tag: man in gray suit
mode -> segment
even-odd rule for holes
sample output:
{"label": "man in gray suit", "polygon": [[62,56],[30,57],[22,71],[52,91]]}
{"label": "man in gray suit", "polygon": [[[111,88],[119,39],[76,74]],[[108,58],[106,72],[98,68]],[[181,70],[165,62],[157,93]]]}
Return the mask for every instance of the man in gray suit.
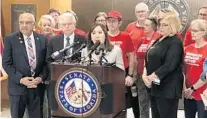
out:
{"label": "man in gray suit", "polygon": [[29,13],[24,13],[19,16],[19,27],[20,31],[11,34],[6,37],[5,40],[3,56],[3,66],[9,77],[8,80],[8,89],[10,104],[10,110],[12,118],[22,118],[26,107],[28,108],[29,116],[31,118],[36,118],[34,117],[40,118],[40,105],[39,88],[39,84],[47,77],[45,57],[46,57],[46,49],[47,41],[44,36],[43,36],[32,31],[35,25],[35,19],[33,14]]}

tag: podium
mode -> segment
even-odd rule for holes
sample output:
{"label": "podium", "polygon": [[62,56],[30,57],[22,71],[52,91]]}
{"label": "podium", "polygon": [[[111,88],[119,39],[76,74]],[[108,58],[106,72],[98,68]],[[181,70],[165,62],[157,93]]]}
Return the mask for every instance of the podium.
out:
{"label": "podium", "polygon": [[61,63],[57,62],[53,62],[51,65],[51,74],[50,89],[49,98],[52,117],[76,117],[80,118],[84,117],[89,118],[112,118],[117,117],[122,118],[126,117],[125,111],[125,72],[122,70],[116,67],[105,66],[95,65],[86,66],[78,64]]}

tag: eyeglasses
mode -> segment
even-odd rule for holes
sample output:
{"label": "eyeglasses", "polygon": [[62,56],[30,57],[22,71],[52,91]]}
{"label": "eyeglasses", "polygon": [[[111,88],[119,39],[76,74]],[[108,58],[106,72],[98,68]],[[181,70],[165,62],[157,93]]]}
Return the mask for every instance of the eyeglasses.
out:
{"label": "eyeglasses", "polygon": [[143,10],[139,10],[141,11],[136,11],[136,13],[142,13],[147,12]]}
{"label": "eyeglasses", "polygon": [[107,20],[96,20],[96,22],[105,22]]}
{"label": "eyeglasses", "polygon": [[201,30],[191,29],[191,32],[194,33],[198,33],[202,31],[203,31],[205,30]]}
{"label": "eyeglasses", "polygon": [[73,23],[61,23],[61,25],[66,26],[70,26],[75,24]]}
{"label": "eyeglasses", "polygon": [[207,17],[207,14],[199,13],[198,16]]}
{"label": "eyeglasses", "polygon": [[19,24],[22,25],[24,24],[29,25],[35,22],[33,21],[19,21]]}
{"label": "eyeglasses", "polygon": [[163,27],[165,28],[169,26],[168,24],[160,24],[160,27],[164,28]]}
{"label": "eyeglasses", "polygon": [[109,20],[108,18],[107,22],[110,23],[114,23],[112,24],[117,23],[120,21],[118,20]]}

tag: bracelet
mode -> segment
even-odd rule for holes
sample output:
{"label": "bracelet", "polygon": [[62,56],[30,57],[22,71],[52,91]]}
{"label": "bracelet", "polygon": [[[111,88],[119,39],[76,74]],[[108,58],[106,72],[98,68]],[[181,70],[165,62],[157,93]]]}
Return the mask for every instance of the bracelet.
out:
{"label": "bracelet", "polygon": [[127,74],[127,76],[129,76],[133,78],[133,74]]}
{"label": "bracelet", "polygon": [[189,87],[192,89],[190,90],[196,91],[196,90],[193,86]]}

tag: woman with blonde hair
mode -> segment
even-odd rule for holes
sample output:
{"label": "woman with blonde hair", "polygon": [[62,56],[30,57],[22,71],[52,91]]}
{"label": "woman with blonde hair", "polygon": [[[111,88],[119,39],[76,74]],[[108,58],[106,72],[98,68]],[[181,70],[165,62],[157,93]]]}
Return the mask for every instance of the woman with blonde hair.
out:
{"label": "woman with blonde hair", "polygon": [[[179,16],[176,12],[166,8],[163,9],[162,9],[158,12],[157,16],[158,28],[159,26],[161,18],[162,19],[167,15],[172,15],[170,14],[174,15],[172,14]],[[175,34],[182,40],[183,39],[181,34],[180,31]],[[181,25],[182,25],[182,24],[181,23]],[[180,30],[181,30],[181,29],[180,28]]]}
{"label": "woman with blonde hair", "polygon": [[52,16],[48,15],[42,15],[38,23],[38,28],[34,30],[37,32],[45,36],[46,36],[46,37],[49,41],[53,35],[54,36],[55,35],[53,31],[53,30],[55,27],[55,22]]}
{"label": "woman with blonde hair", "polygon": [[145,56],[145,64],[143,73],[142,77],[145,84],[149,89],[150,87],[150,95],[152,115],[153,118],[175,118],[177,117],[177,113],[179,98],[183,97],[182,96],[183,80],[182,68],[183,64],[183,47],[182,42],[176,34],[180,29],[181,28],[181,24],[179,18],[174,14],[170,14],[166,16],[160,21],[160,25],[159,29],[161,36],[162,37],[158,38],[148,50]]}
{"label": "woman with blonde hair", "polygon": [[[50,40],[54,35],[56,35],[53,30],[55,29],[55,21],[53,17],[49,15],[42,15],[38,23],[38,27],[35,31],[43,35],[48,39],[46,40]],[[45,81],[41,84],[40,85],[41,90],[40,93],[41,112],[41,117],[48,118],[50,118],[51,117],[50,104],[48,100],[49,98],[49,76],[47,80],[46,78]]]}

